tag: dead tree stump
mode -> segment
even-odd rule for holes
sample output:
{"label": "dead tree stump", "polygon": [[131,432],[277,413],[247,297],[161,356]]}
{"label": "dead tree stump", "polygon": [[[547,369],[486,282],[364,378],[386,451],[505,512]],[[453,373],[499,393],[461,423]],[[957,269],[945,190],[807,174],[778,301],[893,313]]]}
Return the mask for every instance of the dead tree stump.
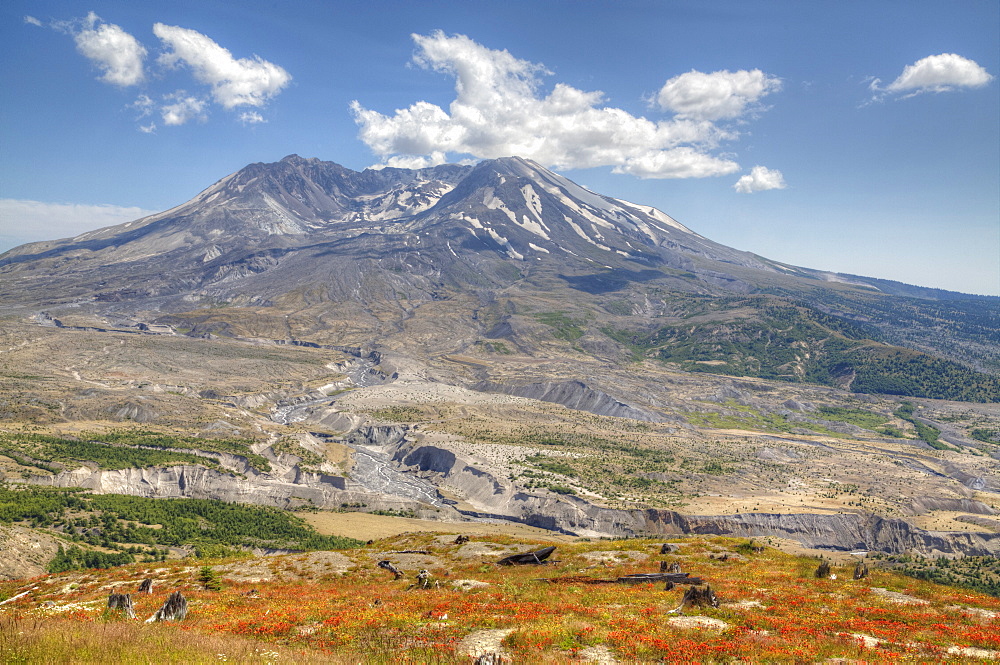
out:
{"label": "dead tree stump", "polygon": [[867,577],[869,573],[869,569],[867,564],[862,561],[858,561],[855,567],[853,577],[854,580],[859,580]]}
{"label": "dead tree stump", "polygon": [[186,617],[188,609],[187,602],[180,591],[174,591],[167,599],[164,603],[150,618],[146,620],[146,623],[165,621],[179,621]]}
{"label": "dead tree stump", "polygon": [[147,578],[142,581],[137,589],[137,593],[142,594],[152,594],[152,578]]}
{"label": "dead tree stump", "polygon": [[419,589],[427,589],[432,588],[433,584],[431,574],[425,569],[420,571],[416,577],[416,582],[412,587]]}
{"label": "dead tree stump", "polygon": [[813,575],[817,578],[829,578],[831,573],[831,568],[829,562],[823,560]]}
{"label": "dead tree stump", "polygon": [[660,554],[668,554],[676,552],[679,548],[675,545],[670,543],[665,543],[661,545]]}
{"label": "dead tree stump", "polygon": [[681,573],[681,568],[679,563],[674,562],[660,561],[660,573]]}
{"label": "dead tree stump", "polygon": [[388,560],[382,560],[377,563],[377,566],[384,569],[388,571],[394,575],[394,579],[397,580],[403,577],[403,573],[399,570]]}
{"label": "dead tree stump", "polygon": [[108,598],[108,604],[107,606],[109,610],[120,610],[130,619],[136,619],[131,594],[125,594],[111,593]]}
{"label": "dead tree stump", "polygon": [[710,585],[706,584],[704,587],[694,586],[690,586],[683,596],[680,609],[687,607],[711,607],[716,608],[719,606],[719,602]]}
{"label": "dead tree stump", "polygon": [[469,542],[469,536],[465,535],[458,535],[454,541],[454,544],[463,544]]}
{"label": "dead tree stump", "polygon": [[475,665],[501,665],[509,661],[502,656],[502,654],[495,652],[481,654],[475,661]]}

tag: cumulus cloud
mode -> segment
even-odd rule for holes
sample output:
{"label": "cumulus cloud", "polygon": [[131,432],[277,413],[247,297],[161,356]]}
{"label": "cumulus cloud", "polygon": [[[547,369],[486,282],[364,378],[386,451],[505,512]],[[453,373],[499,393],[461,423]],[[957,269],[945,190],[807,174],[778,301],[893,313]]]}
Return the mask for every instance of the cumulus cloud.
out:
{"label": "cumulus cloud", "polygon": [[[162,114],[164,125],[177,126],[194,119],[205,119],[211,101],[228,110],[243,106],[262,107],[280,92],[291,80],[291,75],[281,67],[255,55],[250,58],[236,58],[226,49],[205,35],[194,30],[157,23],[153,27],[153,32],[163,43],[165,50],[156,60],[148,78],[145,66],[147,50],[137,39],[117,25],[105,22],[93,12],[82,18],[45,23],[30,15],[22,17],[26,24],[49,27],[73,37],[79,52],[101,69],[99,80],[122,87],[144,84],[144,89],[150,94],[143,94],[125,108],[135,111],[137,121],[156,112]],[[198,82],[210,86],[210,93],[196,96],[165,94],[154,89],[163,85],[157,66],[161,68],[186,67]],[[258,112],[244,112],[236,118],[244,125],[266,122]],[[139,125],[140,132],[153,133],[155,124]]]}
{"label": "cumulus cloud", "polygon": [[656,101],[661,109],[676,112],[679,116],[710,120],[731,119],[736,118],[754,109],[761,98],[781,89],[781,80],[767,75],[759,69],[731,72],[727,70],[705,73],[694,70],[669,79],[658,93]]}
{"label": "cumulus cloud", "polygon": [[140,84],[145,78],[143,63],[147,52],[137,39],[123,30],[118,25],[103,22],[95,13],[90,12],[82,23],[82,27],[71,31],[79,52],[93,62],[103,73],[99,78],[104,82],[123,87]]}
{"label": "cumulus cloud", "polygon": [[725,93],[716,93],[713,110],[703,103],[703,113],[687,112],[665,120],[652,120],[606,105],[603,92],[581,90],[558,82],[547,95],[540,92],[542,76],[550,74],[543,65],[516,58],[506,50],[491,50],[462,35],[449,36],[440,31],[427,35],[412,35],[417,47],[413,60],[416,65],[454,77],[456,97],[447,109],[421,100],[388,116],[367,108],[355,100],[351,106],[361,138],[388,166],[426,166],[445,162],[447,152],[485,158],[520,155],[558,169],[612,166],[614,172],[632,174],[642,178],[678,178],[715,176],[739,171],[738,163],[711,153],[725,140],[735,139],[738,135],[712,121],[739,116],[765,94],[777,89],[777,79],[748,72],[747,81],[733,86],[729,96],[742,95],[734,101],[725,99]]}
{"label": "cumulus cloud", "polygon": [[193,119],[204,120],[208,118],[204,111],[207,104],[205,100],[188,95],[185,91],[179,90],[163,98],[169,102],[160,107],[161,116],[165,125],[181,125]]}
{"label": "cumulus cloud", "polygon": [[882,87],[880,78],[872,78],[868,87],[875,93],[874,99],[879,100],[890,94],[900,95],[907,97],[930,92],[939,93],[964,88],[976,88],[984,86],[994,78],[986,69],[971,59],[952,53],[945,53],[926,57],[906,66],[901,74],[889,85]]}
{"label": "cumulus cloud", "polygon": [[740,193],[750,193],[769,190],[786,188],[786,184],[782,173],[778,170],[772,170],[760,165],[752,167],[750,174],[741,176],[734,186],[735,190]]}
{"label": "cumulus cloud", "polygon": [[157,211],[143,209],[139,207],[127,207],[112,205],[61,204],[17,199],[0,199],[0,251],[29,242],[76,236],[84,232],[133,220],[153,214]]}
{"label": "cumulus cloud", "polygon": [[172,67],[184,64],[190,67],[197,80],[211,86],[213,99],[228,110],[240,105],[261,106],[268,100],[280,92],[291,80],[290,74],[279,66],[258,57],[235,59],[229,51],[208,37],[194,30],[157,23],[153,27],[153,32],[170,50],[158,57],[159,64]]}
{"label": "cumulus cloud", "polygon": [[265,118],[258,113],[251,111],[240,113],[239,119],[244,125],[249,124],[257,124],[266,122]]}

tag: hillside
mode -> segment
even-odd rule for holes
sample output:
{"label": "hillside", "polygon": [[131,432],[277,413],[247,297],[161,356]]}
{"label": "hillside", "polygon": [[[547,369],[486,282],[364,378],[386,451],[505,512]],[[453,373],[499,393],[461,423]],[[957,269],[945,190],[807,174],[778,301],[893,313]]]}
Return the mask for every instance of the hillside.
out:
{"label": "hillside", "polygon": [[[897,556],[995,556],[1000,550],[1000,460],[999,299],[974,297],[786,265],[713,242],[655,208],[595,193],[526,159],[510,158],[430,168],[353,171],[336,164],[292,155],[274,164],[251,164],[169,211],[69,239],[25,245],[0,256],[0,475],[10,490],[36,486],[145,500],[190,499],[282,509],[353,510],[474,524],[495,520],[581,537],[663,537],[688,534],[789,538],[805,547],[841,551],[868,548]],[[54,557],[54,538],[70,537],[73,565],[139,545],[119,538],[134,522],[119,499],[91,499],[88,519],[109,520],[103,527],[55,512],[18,527],[39,534]],[[153,521],[138,556],[178,544],[158,540],[175,532]],[[246,534],[239,547],[293,547]],[[48,565],[19,549],[12,568]]]}
{"label": "hillside", "polygon": [[[941,659],[970,662],[1000,659],[1000,601],[993,597],[916,580],[873,568],[868,576],[854,581],[854,556],[835,561],[827,576],[817,578],[818,559],[786,554],[761,542],[703,537],[670,539],[670,553],[661,553],[663,540],[528,539],[474,534],[463,544],[455,536],[411,533],[373,542],[359,549],[247,559],[188,560],[59,574],[0,584],[0,658],[6,662],[181,660],[185,662],[358,662],[469,662],[470,658],[494,653],[513,662],[642,662],[690,660],[706,662],[850,659],[854,660]],[[710,584],[719,605],[678,609],[688,584],[613,584],[621,576],[659,571],[662,561]],[[142,624],[176,590],[188,599],[188,617],[176,623]],[[556,545],[547,565],[499,566],[496,562],[505,555]],[[106,607],[109,592],[132,592],[137,617],[133,621]],[[152,579],[152,595],[133,593],[143,579]],[[402,572],[401,580],[375,564],[387,560]],[[427,589],[417,584],[416,574],[428,570]]]}

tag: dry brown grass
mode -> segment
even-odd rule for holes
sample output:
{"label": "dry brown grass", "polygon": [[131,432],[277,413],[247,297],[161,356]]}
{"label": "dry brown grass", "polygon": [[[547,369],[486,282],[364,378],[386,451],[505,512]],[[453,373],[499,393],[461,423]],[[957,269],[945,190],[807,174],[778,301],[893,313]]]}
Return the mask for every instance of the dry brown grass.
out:
{"label": "dry brown grass", "polygon": [[363,540],[374,540],[396,536],[405,533],[419,533],[424,532],[435,533],[478,534],[483,536],[500,535],[570,541],[571,537],[558,535],[551,531],[516,523],[444,522],[352,512],[343,513],[322,511],[314,513],[301,513],[301,516],[321,534],[345,536]]}
{"label": "dry brown grass", "polygon": [[215,663],[223,662],[262,663],[286,662],[309,663],[345,662],[312,651],[294,650],[227,633],[210,633],[179,630],[176,625],[128,623],[116,619],[87,621],[25,615],[5,615],[0,615],[0,662],[46,665],[56,663]]}

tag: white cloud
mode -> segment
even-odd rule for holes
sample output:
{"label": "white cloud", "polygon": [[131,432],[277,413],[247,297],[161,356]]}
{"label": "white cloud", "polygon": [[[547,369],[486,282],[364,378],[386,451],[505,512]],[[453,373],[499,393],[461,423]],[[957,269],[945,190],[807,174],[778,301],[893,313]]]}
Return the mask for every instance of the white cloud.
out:
{"label": "white cloud", "polygon": [[207,116],[204,111],[207,101],[187,95],[184,90],[179,90],[163,98],[171,103],[161,106],[160,111],[164,124],[170,126],[182,125],[192,119],[205,120]]}
{"label": "white cloud", "polygon": [[0,251],[25,243],[76,236],[84,232],[141,218],[159,212],[136,207],[127,207],[112,205],[61,204],[17,199],[0,199]]}
{"label": "white cloud", "polygon": [[290,82],[291,76],[286,70],[257,56],[237,59],[226,49],[208,37],[194,30],[157,23],[153,26],[153,32],[170,50],[160,56],[157,62],[170,67],[183,63],[190,67],[197,80],[211,86],[214,100],[228,110],[241,105],[260,106],[277,94]]}
{"label": "white cloud", "polygon": [[944,53],[923,58],[905,67],[901,75],[886,87],[887,91],[897,93],[943,92],[957,88],[972,88],[984,86],[993,78],[985,69],[974,61],[952,53]]}
{"label": "white cloud", "polygon": [[157,127],[155,122],[152,122],[148,125],[139,125],[139,131],[149,134],[155,133]]}
{"label": "white cloud", "polygon": [[23,18],[25,24],[28,24],[37,26],[42,27],[43,23],[34,16],[26,15]]}
{"label": "white cloud", "polygon": [[888,96],[893,95],[903,99],[930,92],[939,93],[964,88],[977,88],[987,85],[994,77],[975,61],[953,53],[944,53],[923,58],[905,67],[902,73],[888,86],[883,87],[881,79],[873,77],[868,77],[869,87],[873,94],[870,99],[860,105],[864,106],[883,101]]}
{"label": "white cloud", "polygon": [[683,117],[713,120],[736,118],[756,108],[756,104],[763,96],[781,89],[781,80],[764,74],[760,69],[731,72],[727,70],[705,73],[693,70],[668,80],[658,93],[656,101],[661,109],[672,111]]}
{"label": "white cloud", "polygon": [[99,80],[118,86],[125,87],[138,84],[145,79],[143,64],[147,51],[133,36],[127,33],[115,24],[105,23],[91,11],[83,21],[83,27],[72,32],[79,52],[93,62],[103,73]]}
{"label": "white cloud", "polygon": [[266,122],[265,118],[256,112],[248,111],[240,114],[239,119],[244,125],[249,124],[257,124]]}
{"label": "white cloud", "polygon": [[752,167],[750,174],[741,176],[734,186],[735,190],[740,193],[750,193],[769,190],[786,188],[786,184],[784,180],[783,175],[779,170],[773,170],[760,165]]}
{"label": "white cloud", "polygon": [[[558,169],[614,166],[614,171],[649,178],[703,177],[738,172],[736,162],[710,154],[722,142],[738,135],[711,122],[705,113],[656,121],[632,115],[622,109],[604,106],[604,93],[583,91],[558,82],[547,95],[539,94],[540,76],[549,74],[543,65],[518,59],[505,50],[491,50],[462,35],[448,36],[439,31],[426,36],[412,35],[418,49],[412,60],[419,66],[454,76],[456,97],[447,110],[422,100],[389,116],[366,108],[356,101],[351,104],[360,137],[388,165],[424,166],[445,161],[446,152],[485,158],[520,155]],[[735,117],[762,96],[778,88],[777,79],[747,71],[749,82],[736,90],[743,96],[728,106],[717,99],[715,117]]]}
{"label": "white cloud", "polygon": [[138,96],[134,102],[125,107],[135,109],[138,114],[136,119],[140,119],[151,115],[155,106],[155,102],[147,95],[143,94]]}

